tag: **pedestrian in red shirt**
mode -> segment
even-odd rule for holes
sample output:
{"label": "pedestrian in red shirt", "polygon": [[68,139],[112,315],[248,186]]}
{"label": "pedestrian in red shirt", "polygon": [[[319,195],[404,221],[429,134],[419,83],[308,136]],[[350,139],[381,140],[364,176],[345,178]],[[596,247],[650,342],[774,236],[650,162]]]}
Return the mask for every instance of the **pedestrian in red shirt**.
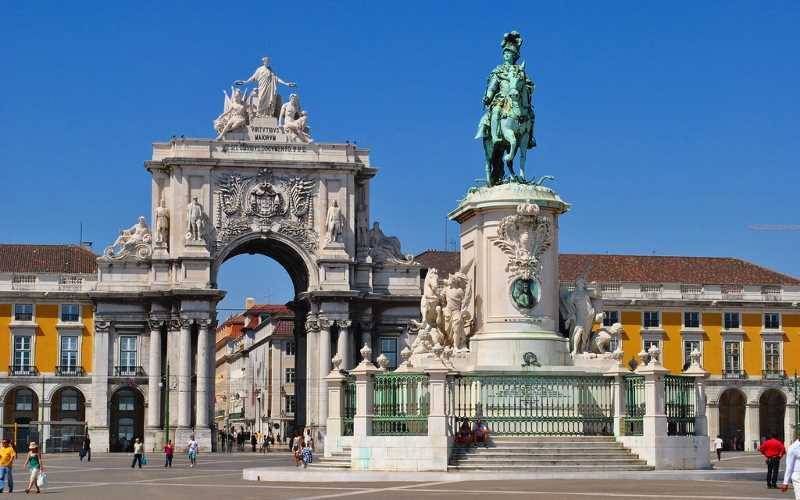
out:
{"label": "pedestrian in red shirt", "polygon": [[759,447],[759,452],[766,457],[767,471],[767,485],[768,489],[773,489],[777,488],[777,482],[780,460],[787,453],[783,443],[779,440],[777,434],[772,434],[769,439],[765,440]]}
{"label": "pedestrian in red shirt", "polygon": [[174,454],[174,445],[170,439],[164,447],[165,459],[165,468],[169,467],[170,468],[172,467],[172,463]]}

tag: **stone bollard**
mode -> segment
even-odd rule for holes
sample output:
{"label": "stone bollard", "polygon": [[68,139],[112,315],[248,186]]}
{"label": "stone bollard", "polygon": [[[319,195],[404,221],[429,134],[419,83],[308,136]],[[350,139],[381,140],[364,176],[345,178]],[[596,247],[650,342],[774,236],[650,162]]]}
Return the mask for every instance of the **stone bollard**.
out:
{"label": "stone bollard", "polygon": [[333,453],[340,451],[339,439],[342,435],[343,431],[342,419],[344,412],[344,385],[346,381],[346,376],[341,373],[340,368],[343,359],[337,355],[332,360],[333,369],[326,378],[327,383],[329,408],[328,409],[326,445],[324,455],[329,458]]}

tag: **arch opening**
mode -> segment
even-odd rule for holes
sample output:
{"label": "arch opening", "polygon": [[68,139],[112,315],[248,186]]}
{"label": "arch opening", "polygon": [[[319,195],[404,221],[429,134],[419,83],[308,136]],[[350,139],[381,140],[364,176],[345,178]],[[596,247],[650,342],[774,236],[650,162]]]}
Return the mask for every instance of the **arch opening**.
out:
{"label": "arch opening", "polygon": [[719,399],[719,429],[720,435],[723,440],[725,450],[743,451],[745,446],[744,439],[744,431],[746,398],[741,390],[730,388],[723,392]]}
{"label": "arch opening", "polygon": [[112,396],[110,409],[111,417],[109,429],[110,434],[109,447],[111,452],[132,452],[135,438],[143,439],[144,429],[144,402],[142,394],[138,391],[128,386],[117,390]]}
{"label": "arch opening", "polygon": [[780,441],[784,441],[784,423],[786,404],[786,399],[784,395],[780,390],[774,389],[768,389],[763,393],[759,399],[759,434],[762,440],[776,435]]}

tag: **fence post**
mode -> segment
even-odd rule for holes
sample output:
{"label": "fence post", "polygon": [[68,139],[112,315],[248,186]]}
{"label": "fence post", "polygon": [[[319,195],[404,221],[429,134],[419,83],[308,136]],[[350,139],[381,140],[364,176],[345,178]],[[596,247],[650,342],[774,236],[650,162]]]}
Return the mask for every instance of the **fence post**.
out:
{"label": "fence post", "polygon": [[363,358],[361,362],[351,373],[356,379],[356,409],[354,417],[354,440],[360,438],[365,438],[372,434],[373,400],[374,402],[374,385],[373,374],[379,370],[371,361],[372,351],[370,347],[365,344],[360,351]]}
{"label": "fence post", "polygon": [[705,381],[710,375],[708,371],[704,370],[700,363],[700,357],[699,353],[691,352],[692,359],[690,366],[684,373],[685,376],[694,378],[695,417],[694,430],[695,436],[708,436],[708,421],[706,413],[706,404]]}
{"label": "fence post", "polygon": [[435,368],[426,370],[429,377],[429,396],[430,398],[428,420],[428,436],[433,436],[438,437],[447,435],[447,420],[445,400],[446,396],[446,380],[449,370],[446,368]]}
{"label": "fence post", "polygon": [[647,364],[638,368],[635,372],[644,376],[645,396],[645,414],[643,418],[643,434],[647,442],[653,443],[658,439],[667,436],[667,417],[665,411],[665,394],[664,377],[669,371],[663,367],[660,361],[660,350],[654,346],[647,352],[651,359]]}
{"label": "fence post", "polygon": [[[618,438],[624,434],[623,423],[623,417],[626,413],[625,402],[625,388],[624,377],[628,370],[622,365],[622,352],[618,351],[614,353],[617,363],[611,369],[604,373],[604,377],[612,377],[612,391],[613,413],[613,435]],[[617,356],[617,352],[620,354]]]}
{"label": "fence post", "polygon": [[327,431],[324,455],[329,458],[333,452],[337,452],[341,450],[339,439],[343,432],[342,420],[344,401],[344,394],[343,385],[347,378],[341,373],[340,368],[343,359],[338,354],[332,358],[332,371],[326,376],[328,395],[328,416],[326,426]]}

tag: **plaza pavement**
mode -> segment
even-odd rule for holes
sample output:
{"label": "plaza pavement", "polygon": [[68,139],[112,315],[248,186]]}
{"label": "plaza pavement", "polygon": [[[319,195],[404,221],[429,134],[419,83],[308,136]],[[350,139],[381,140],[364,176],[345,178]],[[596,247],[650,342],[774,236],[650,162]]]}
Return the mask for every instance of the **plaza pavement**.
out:
{"label": "plaza pavement", "polygon": [[[201,454],[197,468],[188,468],[184,455],[176,456],[173,469],[164,470],[161,453],[148,455],[150,463],[141,470],[130,468],[130,454],[95,454],[91,463],[80,462],[76,455],[48,455],[44,457],[49,483],[44,498],[126,500],[131,499],[164,500],[275,499],[311,500],[333,498],[376,498],[383,500],[432,498],[439,499],[513,499],[532,498],[548,500],[565,499],[643,499],[754,500],[792,497],[791,492],[783,494],[778,490],[767,490],[762,480],[748,479],[748,474],[763,469],[763,460],[752,454],[728,454],[719,466],[719,472],[725,474],[726,479],[713,479],[714,475],[701,479],[691,479],[692,475],[679,472],[624,480],[613,473],[594,479],[498,479],[494,473],[477,473],[478,481],[453,475],[432,479],[422,473],[417,481],[352,481],[353,473],[341,472],[336,482],[317,482],[315,471],[290,468],[291,458],[288,452],[276,452],[265,456],[248,453],[222,454]],[[242,469],[254,467],[266,468],[267,472],[260,482],[242,480]],[[15,467],[17,494],[24,494],[24,472],[20,464]]]}

